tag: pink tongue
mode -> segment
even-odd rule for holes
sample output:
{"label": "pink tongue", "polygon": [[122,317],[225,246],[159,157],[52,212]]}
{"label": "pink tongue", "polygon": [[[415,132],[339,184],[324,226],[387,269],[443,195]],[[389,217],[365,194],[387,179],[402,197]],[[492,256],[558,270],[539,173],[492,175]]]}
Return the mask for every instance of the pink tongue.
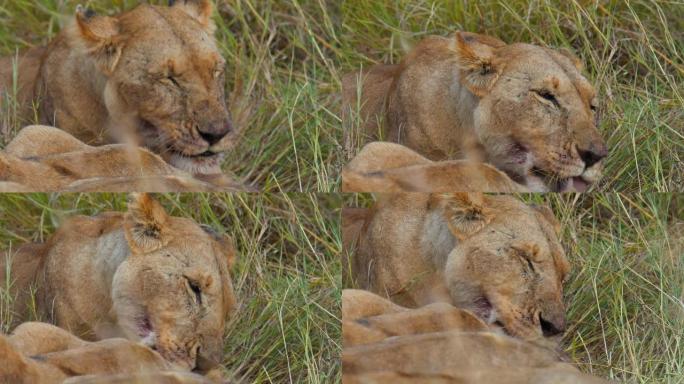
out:
{"label": "pink tongue", "polygon": [[571,179],[573,184],[574,189],[578,192],[585,192],[588,188],[588,184],[585,180],[580,177],[574,177]]}

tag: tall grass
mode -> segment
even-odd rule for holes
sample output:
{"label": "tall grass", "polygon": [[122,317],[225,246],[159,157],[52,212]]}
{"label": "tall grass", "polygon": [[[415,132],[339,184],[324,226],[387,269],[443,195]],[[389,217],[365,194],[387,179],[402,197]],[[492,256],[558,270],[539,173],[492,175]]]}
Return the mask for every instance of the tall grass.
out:
{"label": "tall grass", "polygon": [[[219,231],[231,234],[237,243],[238,261],[231,275],[241,307],[227,326],[223,366],[227,377],[237,383],[327,383],[339,380],[340,296],[340,264],[337,257],[340,245],[337,215],[338,198],[331,195],[295,194],[170,194],[158,196],[162,203],[173,215],[193,218]],[[0,249],[16,248],[22,244],[33,241],[44,241],[66,217],[76,214],[90,215],[112,210],[125,211],[125,196],[118,194],[73,194],[57,195],[35,194],[0,194]],[[0,287],[0,327],[5,331],[10,318],[5,287]]]}
{"label": "tall grass", "polygon": [[[684,270],[684,195],[664,194],[639,194],[631,195],[607,193],[590,195],[570,194],[540,194],[519,196],[526,201],[550,206],[562,225],[561,240],[572,268],[564,293],[567,310],[568,329],[563,340],[563,346],[574,362],[582,371],[606,378],[629,383],[680,383],[684,381]],[[367,194],[347,198],[346,206],[372,206],[373,199]]]}
{"label": "tall grass", "polygon": [[[585,67],[585,72],[599,93],[600,130],[610,149],[602,182],[597,188],[602,191],[679,191],[684,179],[684,4],[680,1],[652,0],[561,1],[541,0],[505,0],[461,1],[408,0],[388,1],[357,0],[344,2],[338,7],[343,21],[338,34],[340,73],[380,63],[397,63],[414,43],[428,35],[446,35],[458,29],[496,36],[507,42],[527,42],[546,46],[568,48],[579,56]],[[354,142],[351,147],[358,148],[359,142]],[[351,129],[359,129],[356,122]]]}

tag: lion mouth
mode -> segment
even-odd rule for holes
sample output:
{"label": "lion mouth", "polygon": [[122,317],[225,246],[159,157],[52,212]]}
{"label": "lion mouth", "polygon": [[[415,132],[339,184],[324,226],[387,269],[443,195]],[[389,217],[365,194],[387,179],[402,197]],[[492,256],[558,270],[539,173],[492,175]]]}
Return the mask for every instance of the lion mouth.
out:
{"label": "lion mouth", "polygon": [[565,178],[560,178],[556,175],[550,175],[548,172],[544,171],[537,167],[533,167],[530,172],[532,175],[541,179],[551,192],[585,192],[588,190],[592,183],[581,175]]}
{"label": "lion mouth", "polygon": [[136,327],[137,333],[140,338],[141,343],[155,350],[156,344],[156,334],[154,328],[150,319],[148,315],[145,314],[136,320]]}
{"label": "lion mouth", "polygon": [[[225,154],[224,152],[219,152],[208,149],[198,154],[188,153],[187,151],[178,149],[174,143],[166,143],[161,145],[161,149],[159,145],[149,144],[153,147],[157,148],[158,153],[161,153],[162,157],[173,166],[192,174],[203,174],[220,173],[220,164]],[[147,144],[158,142],[161,132],[158,126],[146,119],[140,119],[140,131]]]}

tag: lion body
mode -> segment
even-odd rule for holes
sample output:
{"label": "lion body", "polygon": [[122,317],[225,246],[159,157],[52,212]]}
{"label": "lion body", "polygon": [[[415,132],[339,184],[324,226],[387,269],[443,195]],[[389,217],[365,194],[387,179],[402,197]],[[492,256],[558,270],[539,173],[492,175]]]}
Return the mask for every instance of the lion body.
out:
{"label": "lion body", "polygon": [[373,142],[366,145],[342,170],[342,192],[374,192],[378,193],[409,192],[497,192],[501,193],[526,192],[528,188],[515,182],[503,172],[488,164],[464,160],[432,161],[399,144],[387,142]]}
{"label": "lion body", "polygon": [[[506,44],[496,38],[470,33],[458,32],[449,38],[430,36],[415,46],[398,65],[379,65],[366,71],[347,75],[343,81],[343,97],[344,111],[351,126],[353,112],[358,112],[361,125],[359,135],[371,140],[385,140],[402,144],[435,161],[465,159],[476,162],[485,162],[508,174],[513,180],[537,191],[562,190],[583,190],[600,177],[602,159],[608,152],[595,124],[595,90],[579,72],[577,59],[559,51],[527,44]],[[348,131],[348,140],[355,134]]]}
{"label": "lion body", "polygon": [[99,16],[83,10],[77,11],[75,21],[58,34],[45,48],[32,49],[19,56],[18,72],[11,65],[14,58],[1,59],[6,65],[0,72],[0,94],[7,93],[20,102],[19,111],[23,122],[33,121],[35,107],[41,123],[58,127],[89,144],[130,143],[145,146],[173,165],[191,173],[218,173],[224,152],[233,146],[238,134],[231,124],[225,100],[224,61],[212,37],[215,27],[211,19],[213,9],[211,0],[180,1],[169,7],[144,4],[115,16]]}
{"label": "lion body", "polygon": [[603,380],[580,373],[570,364],[561,362],[561,355],[556,351],[534,342],[519,340],[503,334],[492,332],[488,326],[470,312],[456,308],[446,303],[437,303],[414,309],[400,307],[383,298],[369,292],[347,289],[342,292],[343,334],[344,345],[342,355],[343,383],[383,383],[387,382],[412,383],[520,383],[606,383]]}
{"label": "lion body", "polygon": [[0,191],[8,192],[49,191],[107,191],[112,192],[145,191],[150,192],[177,191],[227,191],[250,190],[250,188],[222,173],[213,175],[193,175],[169,165],[159,156],[144,148],[120,144],[112,144],[94,147],[87,145],[65,132],[56,128],[44,126],[30,126],[22,129],[19,133],[0,154]]}
{"label": "lion body", "polygon": [[550,210],[544,207],[529,207],[511,196],[487,196],[458,193],[433,195],[410,193],[381,195],[373,207],[366,210],[343,211],[343,231],[350,231],[343,236],[349,257],[352,285],[389,298],[395,303],[410,307],[418,307],[437,302],[447,302],[459,308],[470,310],[489,324],[500,323],[509,334],[526,339],[535,339],[560,333],[565,328],[562,282],[569,267],[554,231],[558,224]]}
{"label": "lion body", "polygon": [[207,378],[188,372],[173,371],[173,367],[157,352],[141,344],[124,339],[116,338],[95,342],[91,342],[80,339],[65,330],[50,324],[34,322],[20,324],[9,336],[0,336],[0,354],[4,363],[0,368],[0,382],[41,384],[74,383],[118,383],[128,382],[211,383]]}
{"label": "lion body", "polygon": [[229,264],[235,254],[229,239],[220,239],[204,230],[192,220],[167,216],[159,204],[146,195],[140,195],[129,207],[129,213],[107,212],[94,217],[77,216],[66,220],[46,243],[23,245],[10,257],[11,267],[3,266],[2,281],[11,280],[12,295],[16,297],[14,324],[34,316],[48,320],[80,337],[90,340],[121,337],[153,346],[167,360],[182,369],[204,369],[203,365],[219,362],[222,356],[223,326],[235,307],[235,300],[229,273]]}

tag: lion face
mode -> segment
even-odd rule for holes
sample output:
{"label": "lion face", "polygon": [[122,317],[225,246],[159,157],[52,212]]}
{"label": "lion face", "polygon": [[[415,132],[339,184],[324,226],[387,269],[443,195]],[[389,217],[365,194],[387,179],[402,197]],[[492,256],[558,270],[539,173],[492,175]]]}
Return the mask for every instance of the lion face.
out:
{"label": "lion face", "polygon": [[497,45],[491,46],[480,43],[470,34],[456,34],[456,48],[462,68],[460,81],[480,99],[474,112],[474,127],[488,161],[507,173],[510,177],[534,190],[545,191],[584,191],[600,178],[603,160],[609,152],[597,129],[597,102],[595,90],[579,70],[580,64],[578,60],[566,53],[528,44]]}
{"label": "lion face", "polygon": [[235,300],[228,269],[235,252],[229,239],[222,239],[205,230],[192,220],[167,216],[159,204],[144,195],[141,199],[133,205],[125,219],[125,235],[131,249],[131,255],[118,268],[113,280],[112,296],[119,326],[129,340],[137,340],[151,347],[172,363],[184,369],[207,370],[221,361],[225,319],[235,308]]}
{"label": "lion face", "polygon": [[226,151],[233,146],[236,135],[230,120],[225,98],[225,62],[218,49],[212,36],[215,28],[211,21],[212,1],[177,1],[169,7],[142,5],[128,12],[115,17],[93,16],[82,12],[76,15],[81,35],[105,76],[104,97],[112,126],[109,131],[115,132],[119,141],[135,141],[158,153],[173,165],[192,173],[216,173],[220,171],[220,163]]}
{"label": "lion face", "polygon": [[458,241],[448,257],[445,270],[445,278],[453,304],[457,307],[470,310],[486,322],[500,327],[512,336],[528,339],[556,336],[565,330],[564,306],[562,299],[562,284],[569,270],[569,266],[554,230],[560,226],[547,207],[530,207],[516,199],[506,196],[494,196],[470,195],[461,199],[452,199],[445,207],[446,217],[451,231]]}

